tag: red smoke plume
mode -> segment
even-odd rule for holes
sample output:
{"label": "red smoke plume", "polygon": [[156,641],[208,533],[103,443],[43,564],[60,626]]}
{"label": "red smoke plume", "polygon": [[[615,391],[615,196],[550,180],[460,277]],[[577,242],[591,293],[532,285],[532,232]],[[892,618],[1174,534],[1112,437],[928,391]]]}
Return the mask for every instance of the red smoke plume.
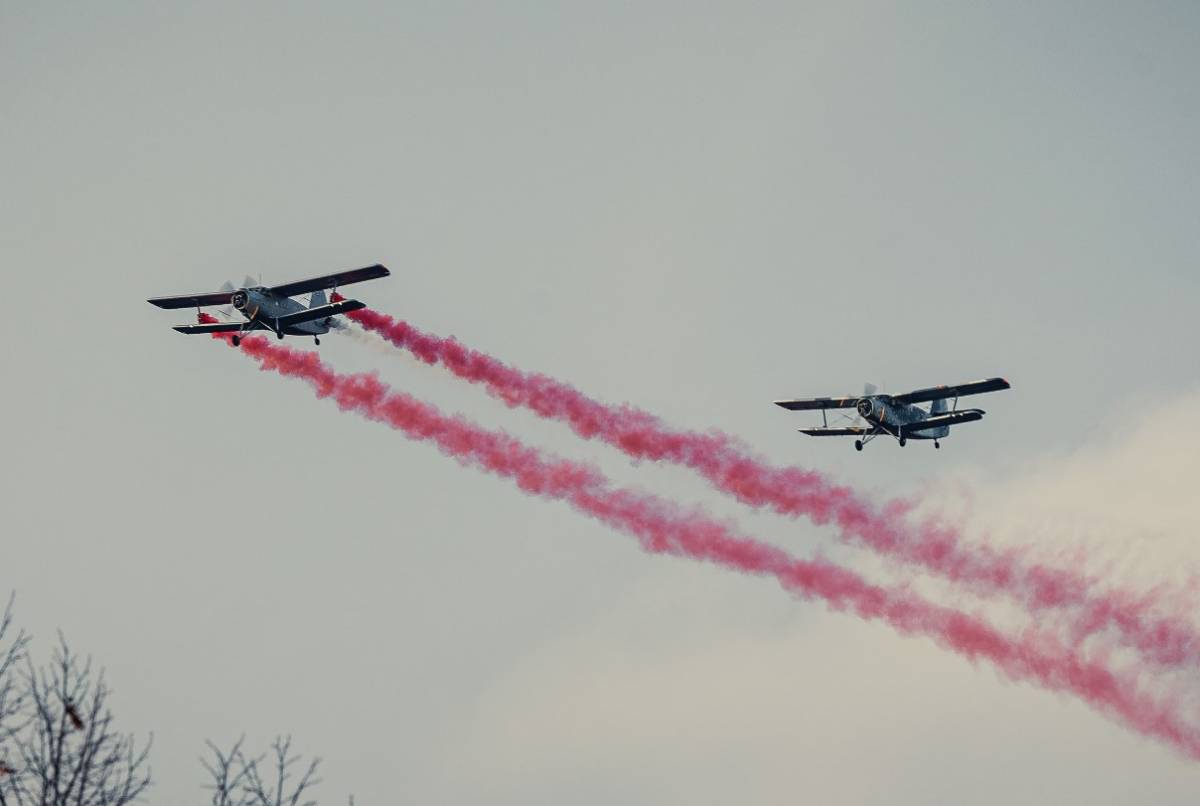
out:
{"label": "red smoke plume", "polygon": [[971,660],[986,659],[1013,680],[1029,680],[1051,690],[1072,692],[1094,707],[1142,733],[1165,741],[1189,756],[1200,761],[1200,732],[1179,717],[1173,698],[1158,698],[1144,690],[1135,674],[1117,672],[1046,635],[1031,630],[1018,638],[1008,637],[982,619],[928,602],[910,591],[871,584],[851,570],[820,560],[801,560],[776,547],[735,534],[728,526],[696,511],[686,512],[657,497],[611,485],[597,469],[585,464],[555,458],[504,433],[486,430],[458,416],[446,416],[434,407],[388,387],[372,374],[340,375],[324,364],[315,353],[273,344],[259,336],[243,339],[241,350],[267,370],[308,382],[320,398],[332,398],[340,408],[386,424],[411,438],[431,442],[458,461],[510,479],[528,493],[565,501],[581,512],[635,536],[646,550],[709,561],[738,571],[775,577],[784,588],[801,598],[822,600],[831,608],[888,623],[903,634],[921,634]]}
{"label": "red smoke plume", "polygon": [[347,313],[352,320],[427,363],[440,364],[456,376],[480,385],[511,407],[525,407],[540,416],[564,422],[580,437],[600,440],[636,459],[671,462],[693,469],[721,491],[746,504],[790,516],[804,516],[818,524],[836,523],[844,540],[919,566],[980,594],[1005,593],[1023,604],[1032,614],[1063,606],[1077,609],[1068,626],[1077,643],[1111,626],[1149,661],[1166,665],[1200,664],[1200,636],[1186,619],[1157,612],[1154,598],[1122,592],[1096,593],[1096,580],[1078,573],[1026,561],[1022,551],[965,545],[957,529],[934,523],[911,525],[904,518],[911,506],[897,501],[877,509],[848,487],[835,485],[819,472],[771,465],[733,437],[715,432],[702,433],[672,429],[650,413],[629,406],[604,404],[549,376],[521,371],[453,339],[427,334],[414,326],[369,308]]}

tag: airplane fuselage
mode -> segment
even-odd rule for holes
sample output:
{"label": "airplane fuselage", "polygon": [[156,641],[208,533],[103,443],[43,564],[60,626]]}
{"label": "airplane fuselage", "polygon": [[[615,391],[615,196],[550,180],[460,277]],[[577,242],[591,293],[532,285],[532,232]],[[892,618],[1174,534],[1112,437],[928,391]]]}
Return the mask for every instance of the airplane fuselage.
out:
{"label": "airplane fuselage", "polygon": [[946,426],[915,431],[910,434],[904,432],[904,426],[915,424],[929,418],[932,413],[916,405],[896,403],[883,394],[861,398],[857,405],[858,413],[870,423],[894,435],[902,435],[907,439],[942,439],[949,435],[950,427]]}
{"label": "airplane fuselage", "polygon": [[[305,305],[298,301],[289,297],[280,297],[261,287],[251,287],[240,289],[234,293],[231,301],[233,306],[249,321],[260,321],[273,331],[280,332],[273,323],[279,318],[306,309]],[[283,335],[312,336],[320,335],[330,332],[329,323],[332,317],[299,323],[282,328]]]}

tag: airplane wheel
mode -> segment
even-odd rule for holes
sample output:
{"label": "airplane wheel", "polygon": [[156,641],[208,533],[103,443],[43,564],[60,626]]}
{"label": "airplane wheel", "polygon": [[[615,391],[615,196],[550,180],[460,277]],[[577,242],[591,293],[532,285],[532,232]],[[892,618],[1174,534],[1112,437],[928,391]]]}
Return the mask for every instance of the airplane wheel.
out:
{"label": "airplane wheel", "polygon": [[232,345],[236,347],[240,345],[241,340],[240,336],[234,335],[232,338]]}
{"label": "airplane wheel", "polygon": [[277,338],[278,340],[282,340],[284,337],[284,333],[283,335],[280,331],[278,334],[277,332]]}
{"label": "airplane wheel", "polygon": [[863,444],[861,440],[856,440],[854,444],[856,451],[863,451]]}
{"label": "airplane wheel", "polygon": [[935,449],[940,449],[940,443],[937,441],[935,441],[934,444]]}
{"label": "airplane wheel", "polygon": [[902,448],[903,447],[907,444],[907,438],[903,437],[902,437],[900,438],[899,439],[899,444]]}
{"label": "airplane wheel", "polygon": [[314,337],[314,341],[315,345],[319,346],[320,344],[320,342],[319,337]]}

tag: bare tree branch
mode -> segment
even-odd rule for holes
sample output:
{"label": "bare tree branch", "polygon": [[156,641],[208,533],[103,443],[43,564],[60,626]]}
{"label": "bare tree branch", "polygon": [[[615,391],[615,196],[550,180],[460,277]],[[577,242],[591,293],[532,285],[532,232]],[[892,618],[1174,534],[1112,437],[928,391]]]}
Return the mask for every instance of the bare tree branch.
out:
{"label": "bare tree branch", "polygon": [[213,791],[212,806],[317,806],[317,800],[305,799],[320,782],[317,774],[321,759],[315,757],[306,763],[301,755],[291,753],[291,736],[278,738],[272,743],[270,752],[253,758],[246,756],[242,748],[244,737],[239,739],[228,752],[224,752],[210,741],[208,746],[212,752],[212,759],[201,760],[212,781],[205,787]]}
{"label": "bare tree branch", "polygon": [[51,664],[38,670],[26,655],[26,669],[23,681],[30,711],[29,724],[12,736],[24,773],[20,786],[13,789],[9,802],[16,806],[123,806],[137,801],[152,782],[148,764],[149,740],[140,749],[132,736],[115,733],[113,716],[107,706],[110,691],[102,672],[94,672],[91,658],[82,659],[72,652],[61,632]]}
{"label": "bare tree branch", "polygon": [[[30,637],[23,629],[13,635],[12,596],[0,617],[0,806],[126,806],[140,800],[152,782],[148,759],[152,738],[139,746],[133,736],[116,732],[108,701],[111,693],[102,670],[95,669],[91,658],[74,654],[61,632],[49,665],[36,668],[28,653]],[[307,760],[292,751],[292,737],[279,736],[273,741],[269,752],[253,757],[246,755],[242,736],[226,752],[210,741],[206,743],[212,756],[199,759],[209,776],[212,806],[318,806],[310,794],[319,783],[320,758]]]}
{"label": "bare tree branch", "polygon": [[244,735],[236,741],[228,752],[224,752],[213,742],[205,741],[213,756],[212,760],[201,758],[202,764],[213,781],[205,787],[213,790],[212,806],[248,806],[252,802],[246,791],[251,765],[261,759],[247,759],[242,750]]}
{"label": "bare tree branch", "polygon": [[24,630],[19,630],[15,636],[11,635],[13,628],[13,606],[15,593],[9,599],[0,622],[0,806],[16,803],[23,786],[25,775],[19,760],[20,754],[17,744],[17,738],[28,722],[25,707],[26,696],[15,674],[15,669],[24,658],[30,637]]}

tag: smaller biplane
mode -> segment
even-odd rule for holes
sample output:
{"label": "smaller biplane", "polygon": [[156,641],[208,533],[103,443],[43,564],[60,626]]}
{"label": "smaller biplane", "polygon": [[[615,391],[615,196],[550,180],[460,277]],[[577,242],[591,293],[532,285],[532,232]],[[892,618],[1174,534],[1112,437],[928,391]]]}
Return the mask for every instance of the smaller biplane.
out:
{"label": "smaller biplane", "polygon": [[[822,410],[823,427],[803,428],[799,432],[812,436],[856,436],[855,447],[858,451],[877,436],[886,435],[894,437],[902,447],[911,439],[932,440],[936,449],[940,447],[940,439],[947,437],[952,426],[982,419],[985,412],[979,408],[957,409],[959,397],[1009,389],[1010,383],[1001,377],[961,384],[931,387],[897,395],[877,394],[874,386],[867,384],[862,396],[829,397],[774,401],[776,405],[789,410]],[[852,425],[830,427],[827,414],[828,409],[852,409],[856,409],[858,417]],[[926,402],[930,404],[928,410],[915,404]]]}

